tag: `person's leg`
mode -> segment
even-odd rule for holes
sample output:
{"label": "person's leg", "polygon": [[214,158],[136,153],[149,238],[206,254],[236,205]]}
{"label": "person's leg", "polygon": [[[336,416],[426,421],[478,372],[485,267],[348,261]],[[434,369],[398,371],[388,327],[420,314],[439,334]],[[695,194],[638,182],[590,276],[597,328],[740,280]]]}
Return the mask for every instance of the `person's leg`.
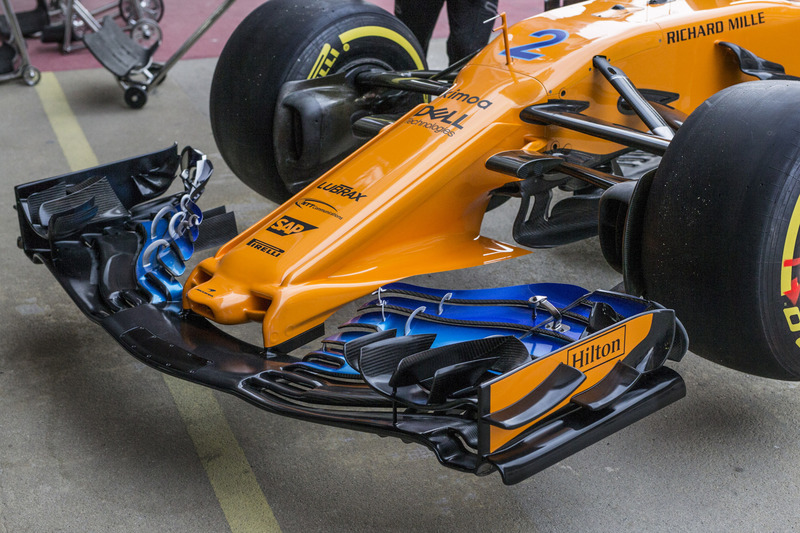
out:
{"label": "person's leg", "polygon": [[450,33],[447,43],[448,58],[451,64],[477,50],[482,48],[487,44],[493,28],[493,22],[483,22],[497,15],[497,8],[498,0],[447,0],[447,9],[450,28]]}
{"label": "person's leg", "polygon": [[395,14],[412,32],[417,38],[426,54],[428,50],[428,46],[440,12],[445,0],[395,0]]}

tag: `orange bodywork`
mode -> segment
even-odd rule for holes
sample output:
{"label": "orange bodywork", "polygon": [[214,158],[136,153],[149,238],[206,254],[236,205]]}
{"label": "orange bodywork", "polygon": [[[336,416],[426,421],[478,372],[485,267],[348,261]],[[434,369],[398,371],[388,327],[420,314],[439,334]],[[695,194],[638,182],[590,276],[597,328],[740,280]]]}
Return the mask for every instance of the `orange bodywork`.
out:
{"label": "orange bodywork", "polygon": [[[421,104],[316,181],[226,245],[192,272],[185,286],[183,306],[223,324],[262,321],[265,347],[275,347],[320,324],[342,305],[391,282],[413,275],[482,265],[527,254],[526,250],[479,235],[490,191],[514,179],[485,169],[486,159],[501,151],[525,148],[541,152],[563,147],[602,155],[619,150],[622,146],[563,129],[524,123],[519,117],[522,108],[553,99],[588,101],[587,115],[645,131],[637,116],[624,115],[617,109],[618,94],[592,66],[593,56],[602,55],[626,73],[638,87],[678,93],[672,106],[686,114],[723,87],[754,79],[742,73],[733,54],[715,43],[726,40],[783,65],[789,74],[800,75],[800,56],[795,52],[800,28],[800,2],[751,2],[675,1],[653,6],[642,0],[626,3],[598,0],[550,11],[518,23],[507,31],[511,50],[526,50],[540,57],[507,61],[503,40],[498,38],[461,70],[451,90],[427,104]],[[565,32],[567,37],[555,44],[547,45]]]}

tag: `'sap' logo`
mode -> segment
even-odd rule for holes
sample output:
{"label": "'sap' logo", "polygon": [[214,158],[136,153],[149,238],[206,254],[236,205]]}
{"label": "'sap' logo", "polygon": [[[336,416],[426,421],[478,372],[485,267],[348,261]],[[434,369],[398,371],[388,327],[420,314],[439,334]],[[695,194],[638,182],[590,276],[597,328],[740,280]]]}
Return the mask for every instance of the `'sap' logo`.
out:
{"label": "'sap' logo", "polygon": [[310,230],[316,229],[316,226],[306,223],[288,216],[284,216],[268,228],[268,231],[272,232],[281,236],[286,236]]}

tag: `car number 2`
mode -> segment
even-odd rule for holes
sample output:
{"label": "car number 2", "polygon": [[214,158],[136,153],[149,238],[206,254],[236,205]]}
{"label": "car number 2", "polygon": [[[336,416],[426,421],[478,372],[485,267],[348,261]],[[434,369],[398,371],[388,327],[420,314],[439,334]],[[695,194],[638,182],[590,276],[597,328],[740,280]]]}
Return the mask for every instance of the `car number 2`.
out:
{"label": "car number 2", "polygon": [[[545,55],[534,51],[558,44],[564,41],[569,37],[569,33],[560,29],[548,29],[535,32],[529,35],[538,39],[546,38],[544,40],[519,46],[511,47],[509,51],[512,58],[528,61],[542,57]],[[505,51],[501,51],[501,55],[505,55]]]}

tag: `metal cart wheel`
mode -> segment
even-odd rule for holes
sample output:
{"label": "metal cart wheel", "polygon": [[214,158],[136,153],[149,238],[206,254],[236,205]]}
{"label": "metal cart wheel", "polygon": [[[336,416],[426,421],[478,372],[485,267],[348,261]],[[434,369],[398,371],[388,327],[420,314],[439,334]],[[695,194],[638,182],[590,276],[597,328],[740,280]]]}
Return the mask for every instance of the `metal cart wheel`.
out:
{"label": "metal cart wheel", "polygon": [[78,41],[82,40],[87,31],[91,31],[84,20],[80,16],[76,15],[72,15],[71,19],[72,37],[74,41]]}
{"label": "metal cart wheel", "polygon": [[22,78],[25,83],[29,86],[33,86],[39,83],[41,79],[41,72],[34,66],[29,65],[23,68],[22,74]]}
{"label": "metal cart wheel", "polygon": [[130,34],[134,42],[143,48],[148,49],[162,40],[162,32],[158,24],[152,20],[148,19],[143,19],[135,23],[131,30]]}
{"label": "metal cart wheel", "polygon": [[136,86],[130,86],[125,90],[124,97],[126,104],[133,109],[141,109],[146,103],[148,98],[146,89],[144,87]]}
{"label": "metal cart wheel", "polygon": [[[120,0],[119,5],[120,14],[127,23],[132,26],[142,19],[150,19],[157,22],[162,19],[164,12],[164,5],[162,0]],[[138,3],[138,14],[137,11],[137,5]],[[141,16],[136,16],[140,13]]]}

